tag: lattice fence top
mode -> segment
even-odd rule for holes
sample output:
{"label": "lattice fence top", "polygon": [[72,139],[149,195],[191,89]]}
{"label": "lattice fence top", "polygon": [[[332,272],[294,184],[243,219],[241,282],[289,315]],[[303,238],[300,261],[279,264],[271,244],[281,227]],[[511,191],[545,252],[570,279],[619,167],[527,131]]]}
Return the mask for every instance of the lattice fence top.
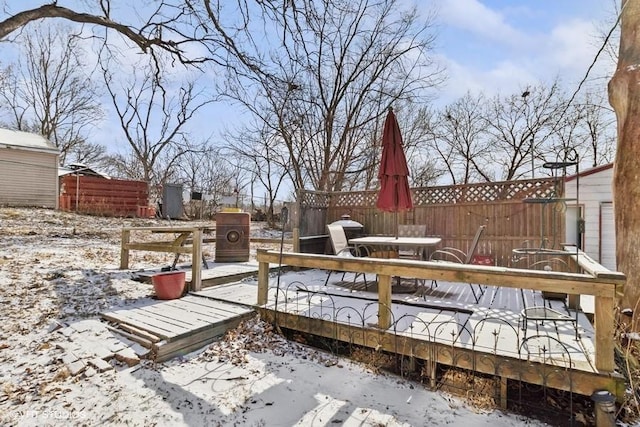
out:
{"label": "lattice fence top", "polygon": [[[496,182],[463,185],[411,188],[414,205],[419,206],[438,204],[478,203],[484,203],[526,199],[527,198],[547,198],[555,195],[555,182],[553,178],[542,178],[529,180]],[[378,190],[369,190],[354,192],[324,192],[302,191],[300,199],[301,207],[324,207],[335,206],[368,207],[375,206]]]}
{"label": "lattice fence top", "polygon": [[320,192],[303,190],[299,192],[299,198],[300,206],[310,208],[327,208],[330,204],[332,193],[326,192]]}
{"label": "lattice fence top", "polygon": [[497,202],[515,200],[521,200],[527,198],[547,198],[553,195],[555,190],[553,179],[546,178],[537,180],[515,181],[495,182],[463,185],[417,188],[412,190],[414,205],[446,204],[463,203],[480,203]]}

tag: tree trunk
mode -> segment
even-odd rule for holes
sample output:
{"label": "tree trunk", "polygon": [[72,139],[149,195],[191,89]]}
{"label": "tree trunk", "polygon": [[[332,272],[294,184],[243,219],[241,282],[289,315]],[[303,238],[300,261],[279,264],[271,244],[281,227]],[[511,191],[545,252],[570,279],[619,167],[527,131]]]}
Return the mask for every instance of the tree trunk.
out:
{"label": "tree trunk", "polygon": [[615,162],[613,189],[617,243],[616,245],[618,270],[626,274],[627,280],[620,305],[621,309],[631,308],[634,314],[631,327],[635,331],[640,331],[640,308],[637,304],[640,300],[640,0],[622,0],[621,37],[617,69],[608,86],[609,101],[615,111],[617,119],[617,150]]}

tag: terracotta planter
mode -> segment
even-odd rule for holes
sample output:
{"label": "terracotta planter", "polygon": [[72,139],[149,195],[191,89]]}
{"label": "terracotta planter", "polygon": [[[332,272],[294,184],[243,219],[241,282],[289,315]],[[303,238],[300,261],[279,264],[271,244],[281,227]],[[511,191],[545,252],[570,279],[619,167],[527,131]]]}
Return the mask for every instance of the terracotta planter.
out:
{"label": "terracotta planter", "polygon": [[167,300],[180,298],[183,294],[185,289],[185,271],[169,271],[171,272],[159,273],[152,276],[152,281],[157,298],[163,300]]}

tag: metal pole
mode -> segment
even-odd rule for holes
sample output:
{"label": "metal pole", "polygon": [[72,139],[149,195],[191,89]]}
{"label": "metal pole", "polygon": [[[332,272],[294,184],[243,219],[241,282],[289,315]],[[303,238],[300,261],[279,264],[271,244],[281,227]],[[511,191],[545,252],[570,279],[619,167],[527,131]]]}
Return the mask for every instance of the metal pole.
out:
{"label": "metal pole", "polygon": [[79,200],[79,173],[80,172],[76,171],[76,198],[75,209],[76,213],[78,212]]}
{"label": "metal pole", "polygon": [[536,178],[535,177],[534,166],[534,140],[533,136],[530,140],[531,148],[531,164],[532,172],[531,170],[532,175],[532,179]]}

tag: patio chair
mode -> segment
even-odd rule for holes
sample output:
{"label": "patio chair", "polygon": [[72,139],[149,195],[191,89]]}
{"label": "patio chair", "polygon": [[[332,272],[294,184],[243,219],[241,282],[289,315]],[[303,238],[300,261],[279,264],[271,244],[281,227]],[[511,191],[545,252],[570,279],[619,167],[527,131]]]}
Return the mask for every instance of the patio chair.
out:
{"label": "patio chair", "polygon": [[[424,224],[399,224],[397,229],[398,237],[426,237],[427,233],[427,226]],[[398,257],[402,259],[409,259],[420,260],[424,259],[424,249],[422,248],[399,246],[397,249]],[[414,279],[415,285],[418,286],[418,283],[424,281],[421,279]],[[400,277],[397,277],[397,284],[399,285],[401,281]]]}
{"label": "patio chair", "polygon": [[[427,231],[427,226],[423,224],[399,224],[397,231],[399,237],[426,237]],[[417,249],[413,247],[406,247],[398,246],[398,252],[399,258],[416,259],[422,259],[423,253],[420,247]]]}
{"label": "patio chair", "polygon": [[[436,250],[431,254],[430,261],[449,262],[463,264],[471,264],[482,235],[487,225],[481,225],[478,229],[467,252],[465,252],[457,248],[450,247],[446,247]],[[480,285],[469,283],[473,296],[477,304],[486,290]],[[432,288],[437,286],[437,281],[433,278],[431,285]]]}
{"label": "patio chair", "polygon": [[[356,253],[356,249],[348,245],[348,241],[343,227],[339,224],[328,224],[327,228],[333,251],[336,256],[348,258],[355,258],[361,256],[363,254]],[[353,281],[355,282],[360,274],[363,277],[366,291],[368,285],[365,273],[355,273]],[[332,273],[339,270],[330,270],[324,284],[326,286]],[[343,281],[347,271],[343,271],[342,279]],[[364,256],[368,256],[367,252]]]}

